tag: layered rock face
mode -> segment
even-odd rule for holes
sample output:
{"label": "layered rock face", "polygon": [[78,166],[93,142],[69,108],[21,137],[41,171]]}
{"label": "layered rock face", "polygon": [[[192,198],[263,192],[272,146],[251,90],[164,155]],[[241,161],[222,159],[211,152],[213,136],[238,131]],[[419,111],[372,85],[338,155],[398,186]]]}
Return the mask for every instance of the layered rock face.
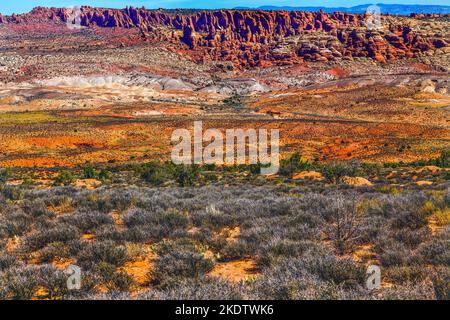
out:
{"label": "layered rock face", "polygon": [[[195,59],[201,61],[209,60],[230,61],[235,65],[244,67],[263,66],[274,64],[290,64],[305,61],[328,61],[336,59],[352,59],[356,57],[367,57],[382,62],[399,58],[416,56],[428,51],[448,47],[449,38],[438,34],[426,35],[418,34],[406,25],[387,23],[383,23],[383,28],[379,30],[367,30],[366,23],[368,16],[344,13],[327,14],[322,12],[230,10],[206,11],[181,10],[177,11],[151,10],[128,8],[122,10],[81,7],[81,25],[89,27],[140,28],[143,39],[151,43],[163,43],[177,50],[181,50]],[[0,17],[0,22],[24,23],[28,21],[49,20],[64,22],[73,18],[70,10],[53,8],[36,8],[29,14],[6,17]],[[387,17],[383,17],[383,21],[387,21]]]}

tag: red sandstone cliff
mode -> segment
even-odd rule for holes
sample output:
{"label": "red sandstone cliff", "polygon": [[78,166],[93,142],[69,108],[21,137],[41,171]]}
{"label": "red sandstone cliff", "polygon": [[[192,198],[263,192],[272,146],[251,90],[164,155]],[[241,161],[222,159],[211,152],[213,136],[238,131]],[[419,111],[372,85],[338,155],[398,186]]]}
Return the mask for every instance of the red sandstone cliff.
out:
{"label": "red sandstone cliff", "polygon": [[[144,39],[150,43],[160,42],[173,44],[197,60],[228,60],[242,66],[261,66],[277,63],[287,64],[305,61],[328,61],[338,58],[369,57],[381,62],[404,57],[412,57],[419,53],[434,49],[448,46],[448,39],[419,35],[406,26],[390,24],[380,31],[370,31],[365,28],[366,16],[357,14],[290,11],[256,11],[234,10],[202,11],[175,11],[151,10],[129,8],[120,10],[84,7],[81,10],[81,25],[91,27],[139,28]],[[29,14],[0,17],[0,22],[23,23],[47,20],[66,22],[70,16],[67,9],[49,8],[36,8]],[[310,40],[315,32],[324,38],[317,41]]]}

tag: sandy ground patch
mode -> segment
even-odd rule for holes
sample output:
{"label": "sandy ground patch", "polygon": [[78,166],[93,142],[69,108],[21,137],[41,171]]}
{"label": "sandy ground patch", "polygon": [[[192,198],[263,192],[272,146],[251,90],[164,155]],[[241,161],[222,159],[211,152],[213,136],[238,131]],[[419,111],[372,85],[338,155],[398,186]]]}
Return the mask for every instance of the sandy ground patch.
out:
{"label": "sandy ground patch", "polygon": [[243,260],[226,262],[217,264],[214,268],[209,274],[210,276],[214,276],[226,279],[232,282],[239,282],[247,280],[256,277],[260,274],[256,265],[255,261],[251,259],[245,259]]}

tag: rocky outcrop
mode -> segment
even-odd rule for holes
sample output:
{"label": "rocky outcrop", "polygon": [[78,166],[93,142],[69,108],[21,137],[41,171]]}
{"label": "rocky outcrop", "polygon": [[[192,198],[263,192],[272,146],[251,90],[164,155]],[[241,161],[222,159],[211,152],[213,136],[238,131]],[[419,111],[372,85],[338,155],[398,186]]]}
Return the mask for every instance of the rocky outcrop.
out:
{"label": "rocky outcrop", "polygon": [[[143,39],[150,43],[161,42],[170,45],[177,50],[183,50],[194,59],[200,61],[214,60],[229,61],[239,66],[265,66],[273,64],[290,64],[305,61],[328,61],[341,58],[367,57],[383,63],[399,58],[412,57],[430,51],[449,47],[449,40],[430,35],[417,34],[407,26],[387,24],[383,30],[375,31],[368,30],[365,26],[367,16],[358,14],[291,11],[226,10],[209,11],[189,10],[149,10],[133,8],[126,8],[121,10],[81,7],[81,25],[89,27],[116,28],[139,28]],[[28,14],[0,17],[0,21],[15,23],[25,23],[29,21],[49,20],[64,22],[71,18],[71,12],[67,9],[49,8],[36,8]],[[315,34],[322,36],[319,40],[314,38]]]}
{"label": "rocky outcrop", "polygon": [[360,187],[365,186],[370,187],[368,186],[373,186],[373,183],[366,179],[361,177],[353,177],[345,176],[341,178],[341,181],[345,184],[352,186],[356,186]]}

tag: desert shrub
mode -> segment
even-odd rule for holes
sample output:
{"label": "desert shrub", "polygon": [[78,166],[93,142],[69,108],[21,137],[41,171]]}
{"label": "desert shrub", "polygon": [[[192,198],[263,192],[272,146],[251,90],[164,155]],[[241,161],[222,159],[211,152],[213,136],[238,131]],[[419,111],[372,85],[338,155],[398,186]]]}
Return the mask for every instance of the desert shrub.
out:
{"label": "desert shrub", "polygon": [[150,212],[140,209],[133,209],[125,215],[124,220],[125,225],[129,228],[126,233],[129,240],[137,242],[149,239],[154,239],[158,240],[175,234],[179,230],[187,228],[189,224],[189,220],[186,214],[173,209],[165,211]]}
{"label": "desert shrub", "polygon": [[208,227],[214,229],[227,227],[234,226],[238,224],[239,218],[236,213],[228,214],[220,211],[214,212],[209,212],[202,210],[203,211],[196,212],[192,214],[192,220],[193,224],[197,227]]}
{"label": "desert shrub", "polygon": [[86,299],[92,295],[97,293],[98,289],[97,289],[99,284],[102,283],[102,277],[98,274],[94,272],[87,270],[82,270],[81,279],[81,288],[78,290],[71,290],[68,295],[66,299]]}
{"label": "desert shrub", "polygon": [[33,178],[29,176],[24,176],[22,179],[22,185],[26,185],[30,186],[34,184]]}
{"label": "desert shrub", "polygon": [[114,272],[104,283],[108,290],[118,292],[128,292],[134,284],[135,283],[133,277],[128,274],[124,272]]}
{"label": "desert shrub", "polygon": [[240,236],[240,240],[245,242],[247,244],[249,252],[256,252],[263,246],[270,243],[274,239],[280,239],[294,241],[311,240],[320,238],[319,228],[312,227],[306,223],[301,223],[305,221],[302,219],[297,220],[297,216],[287,216],[285,217],[279,217],[260,219],[256,219],[243,225],[245,227]]}
{"label": "desert shrub", "polygon": [[[72,197],[67,195],[58,195],[59,188],[55,188],[51,189],[54,190],[56,194],[50,197],[45,197],[44,200],[45,206],[60,207],[70,207],[72,206],[74,201]],[[72,188],[70,187],[59,187],[62,188]]]}
{"label": "desert shrub", "polygon": [[62,171],[54,180],[54,185],[57,186],[62,185],[67,186],[75,182],[76,178],[71,172],[67,171]]}
{"label": "desert shrub", "polygon": [[[436,218],[438,211],[450,205],[450,192],[441,190],[447,187],[446,182],[433,185],[433,190],[417,190],[407,184],[400,194],[384,194],[375,189],[357,189],[335,186],[331,188],[317,188],[309,186],[271,185],[258,186],[246,182],[226,187],[209,185],[197,188],[170,187],[160,188],[136,186],[116,187],[104,186],[94,191],[82,190],[72,187],[57,187],[39,190],[24,186],[0,186],[0,297],[7,299],[33,296],[38,290],[42,297],[79,299],[87,297],[115,299],[135,297],[117,292],[136,288],[131,278],[120,268],[128,258],[129,242],[158,242],[156,250],[159,258],[156,262],[154,272],[149,272],[149,280],[155,287],[140,298],[155,298],[202,297],[265,299],[426,299],[448,297],[447,279],[444,271],[450,264],[448,227],[433,235],[428,226],[430,217]],[[336,241],[337,223],[342,217],[341,231],[353,214],[358,214],[352,228],[356,229],[345,247],[345,253],[360,244],[374,244],[374,250],[381,262],[383,274],[394,287],[373,293],[364,289],[365,277],[363,265],[335,256],[343,252],[322,243],[325,235]],[[58,275],[50,278],[51,272],[38,268],[39,277],[22,270],[31,251],[38,255],[42,263],[61,258],[75,257],[83,269],[81,290],[67,293],[58,289]],[[263,275],[236,286],[217,279],[210,281],[207,275],[214,262],[203,255],[208,249],[217,254],[217,259],[226,261],[254,257]],[[11,253],[5,253],[12,232],[22,236],[18,247]],[[240,227],[238,242],[231,242],[223,232],[223,228]],[[120,228],[113,223],[110,215],[114,209],[121,213],[126,228]],[[80,235],[87,232],[96,234],[95,242],[81,240]],[[94,295],[99,284],[116,293]],[[62,213],[57,215],[46,208],[51,206]],[[25,284],[34,289],[28,292],[23,288]],[[249,170],[237,166],[232,170]],[[345,202],[338,204],[340,196]]]}
{"label": "desert shrub", "polygon": [[85,300],[94,301],[98,300],[103,301],[121,301],[130,300],[134,300],[138,299],[128,292],[102,292],[100,293],[93,293],[86,295],[82,295],[81,297],[75,296],[70,298],[73,300],[80,300],[78,299]]}
{"label": "desert shrub", "polygon": [[243,242],[239,241],[235,243],[230,243],[225,246],[220,252],[220,256],[219,260],[222,261],[228,261],[242,259],[249,256],[251,252],[250,251],[248,245]]}
{"label": "desert shrub", "polygon": [[408,283],[404,285],[396,285],[391,288],[383,289],[383,299],[386,300],[431,300],[435,298],[435,295],[433,291],[433,286],[427,281],[416,283]]}
{"label": "desert shrub", "polygon": [[450,166],[450,150],[444,150],[440,153],[442,154],[434,161],[436,161],[436,165],[443,168],[449,168]]}
{"label": "desert shrub", "polygon": [[105,213],[109,213],[114,210],[124,211],[134,206],[139,202],[139,198],[141,195],[131,188],[131,189],[122,190],[118,190],[110,189],[106,191],[98,190],[85,194],[77,198],[75,202],[77,207],[81,211],[99,211]]}
{"label": "desert shrub", "polygon": [[342,262],[331,256],[325,257],[318,255],[309,255],[299,258],[289,258],[274,266],[265,270],[262,276],[255,280],[251,285],[251,292],[258,299],[273,299],[277,300],[296,299],[307,300],[328,299],[346,299],[363,298],[367,294],[362,287],[365,271],[350,260],[345,260]]}
{"label": "desert shrub", "polygon": [[41,287],[45,290],[46,294],[46,299],[63,299],[68,295],[69,291],[67,287],[67,282],[68,276],[62,271],[57,269],[51,265],[44,265],[40,266],[39,273],[39,287]]}
{"label": "desert shrub", "polygon": [[359,163],[350,161],[348,162],[332,162],[326,164],[321,167],[321,171],[325,177],[328,181],[335,184],[339,182],[344,176],[354,176],[358,175]]}
{"label": "desert shrub", "polygon": [[386,278],[393,282],[397,284],[418,283],[426,280],[427,274],[425,270],[421,267],[417,266],[395,266],[387,269],[385,273]]}
{"label": "desert shrub", "polygon": [[444,204],[448,207],[450,207],[450,190],[449,190],[445,193],[444,197],[443,202],[444,200]]}
{"label": "desert shrub", "polygon": [[432,281],[436,299],[441,300],[450,300],[450,271],[448,265],[444,267],[440,267],[435,270],[432,275]]}
{"label": "desert shrub", "polygon": [[135,226],[137,227],[132,227],[127,229],[124,233],[123,235],[125,240],[136,243],[142,242],[146,242],[148,241],[161,239],[163,237],[163,233],[161,229],[156,227],[145,227]]}
{"label": "desert shrub", "polygon": [[165,255],[160,258],[157,263],[155,269],[152,273],[153,278],[160,283],[165,279],[172,277],[188,277],[196,278],[212,269],[213,265],[212,261],[204,258],[201,254],[195,252],[183,251],[172,252]]}
{"label": "desert shrub", "polygon": [[82,240],[78,238],[78,239],[68,241],[66,244],[67,244],[69,251],[69,255],[72,256],[77,256],[79,252],[83,250],[88,246],[88,242]]}
{"label": "desert shrub", "polygon": [[316,257],[307,262],[307,270],[312,274],[319,276],[324,281],[330,281],[334,283],[357,286],[358,284],[362,284],[365,278],[365,272],[364,268],[358,265],[350,259],[341,259],[339,260],[332,256],[328,256],[324,257]]}
{"label": "desert shrub", "polygon": [[116,225],[111,224],[107,224],[101,226],[97,228],[95,232],[96,236],[97,239],[101,241],[106,240],[110,240],[118,242],[120,242],[124,241],[126,237],[125,233],[119,230],[116,226]]}
{"label": "desert shrub", "polygon": [[83,168],[83,173],[82,177],[85,179],[94,179],[98,177],[98,173],[96,169],[90,164],[89,164]]}
{"label": "desert shrub", "polygon": [[99,227],[106,224],[113,224],[114,222],[110,216],[100,212],[76,212],[59,217],[60,222],[77,227],[80,231],[84,232],[95,231]]}
{"label": "desert shrub", "polygon": [[61,224],[47,230],[41,230],[37,231],[26,237],[24,241],[27,248],[31,250],[36,250],[40,249],[53,242],[61,242],[65,243],[72,240],[78,239],[80,236],[79,230],[75,227],[63,224]]}
{"label": "desert shrub", "polygon": [[208,173],[204,173],[203,176],[205,181],[210,183],[214,183],[219,181],[219,178],[217,174],[213,173],[206,172]]}
{"label": "desert shrub", "polygon": [[238,285],[234,285],[222,279],[210,277],[207,277],[203,279],[184,279],[180,281],[175,285],[165,288],[157,290],[150,290],[147,292],[138,296],[138,299],[145,300],[222,300],[241,300],[245,298],[245,294],[243,288]]}
{"label": "desert shrub", "polygon": [[128,257],[127,251],[124,246],[117,246],[114,242],[110,241],[103,241],[101,242],[95,242],[88,245],[79,252],[78,257],[78,264],[83,268],[90,269],[94,268],[101,263],[106,263],[113,266],[118,267],[123,265],[126,261]]}
{"label": "desert shrub", "polygon": [[196,165],[177,165],[175,168],[174,175],[175,179],[179,185],[179,186],[184,187],[186,187],[193,186],[197,180],[199,176],[200,170],[199,172],[199,167]]}
{"label": "desert shrub", "polygon": [[153,185],[157,186],[161,185],[172,178],[173,172],[173,168],[168,168],[155,162],[147,164],[140,170],[140,177],[147,182]]}
{"label": "desert shrub", "polygon": [[360,175],[369,176],[377,176],[381,174],[382,172],[383,166],[379,164],[375,163],[361,163],[358,171],[362,174]]}
{"label": "desert shrub", "polygon": [[23,200],[25,196],[25,191],[22,187],[18,186],[13,186],[5,185],[7,186],[3,186],[0,190],[3,197],[9,200],[15,201],[19,200]]}
{"label": "desert shrub", "polygon": [[334,241],[335,246],[339,253],[343,254],[351,248],[354,243],[360,236],[360,231],[362,224],[362,219],[363,213],[358,208],[356,200],[348,200],[343,195],[339,195],[334,197],[328,208],[322,214],[326,222],[326,232],[329,238]]}
{"label": "desert shrub", "polygon": [[410,259],[411,253],[404,245],[397,243],[393,243],[393,244],[383,249],[382,253],[380,255],[380,260],[383,266],[387,267],[394,266],[398,266],[405,265],[408,261]]}
{"label": "desert shrub", "polygon": [[43,200],[34,200],[36,201],[25,200],[21,206],[22,210],[28,215],[34,218],[43,217],[50,218],[52,218],[56,215],[47,209],[47,206]]}
{"label": "desert shrub", "polygon": [[0,168],[0,183],[2,183],[6,182],[11,175],[11,170],[8,168]]}
{"label": "desert shrub", "polygon": [[429,200],[425,202],[422,207],[422,212],[423,210],[424,215],[429,216],[433,215],[436,210],[436,208],[435,203]]}
{"label": "desert shrub", "polygon": [[116,271],[117,267],[105,261],[102,261],[95,266],[95,271],[99,277],[99,282],[105,285],[108,290],[118,292],[125,291],[129,291],[134,284],[134,279],[130,275],[126,273],[121,271]]}
{"label": "desert shrub", "polygon": [[279,174],[283,176],[290,177],[292,177],[293,174],[297,172],[304,171],[309,169],[312,167],[311,163],[307,160],[302,158],[300,154],[299,153],[295,153],[288,158],[286,159],[282,159],[280,162]]}
{"label": "desert shrub", "polygon": [[40,261],[43,262],[50,262],[54,260],[56,258],[65,258],[69,257],[70,251],[69,253],[69,249],[66,244],[65,244],[61,242],[54,242],[52,243],[51,243],[45,247],[40,251]]}
{"label": "desert shrub", "polygon": [[443,208],[438,208],[435,212],[436,221],[439,226],[445,226],[450,224],[450,209],[449,207],[445,207]]}
{"label": "desert shrub", "polygon": [[326,290],[327,284],[322,282],[316,277],[307,274],[297,273],[297,270],[287,270],[283,265],[276,269],[270,269],[273,274],[264,274],[263,277],[259,277],[252,285],[250,290],[252,294],[256,299],[269,300],[309,300],[318,299],[322,292]]}
{"label": "desert shrub", "polygon": [[450,243],[448,239],[442,238],[444,239],[435,238],[430,242],[425,244],[419,248],[418,253],[422,258],[424,263],[436,265],[450,265]]}
{"label": "desert shrub", "polygon": [[226,238],[222,236],[216,236],[211,230],[205,229],[203,229],[193,234],[188,235],[190,239],[191,239],[200,245],[206,248],[209,248],[211,251],[220,253],[228,244],[228,242]]}
{"label": "desert shrub", "polygon": [[118,210],[119,212],[124,211],[138,204],[140,200],[138,199],[143,196],[135,190],[132,189],[125,192],[122,190],[116,190],[112,193],[106,195],[108,196],[102,200],[110,203],[110,207],[103,203],[103,207],[102,212],[108,212],[114,209]]}
{"label": "desert shrub", "polygon": [[2,299],[29,300],[33,297],[40,283],[39,278],[39,267],[35,266],[25,266],[21,265],[13,268],[8,269],[6,272],[0,274],[0,288],[2,288]]}
{"label": "desert shrub", "polygon": [[398,230],[393,231],[393,239],[405,245],[409,248],[413,249],[417,248],[420,244],[429,240],[431,236],[429,229],[425,227],[417,230],[404,229]]}
{"label": "desert shrub", "polygon": [[174,209],[165,211],[151,212],[140,209],[133,209],[124,216],[124,222],[127,227],[132,227],[142,225],[162,225],[169,229],[180,228],[184,228],[188,226],[189,221],[186,215]]}
{"label": "desert shrub", "polygon": [[214,264],[212,260],[204,258],[204,256],[196,251],[186,250],[186,248],[177,249],[177,248],[170,251],[161,256],[157,261],[154,268],[150,273],[150,277],[154,284],[166,286],[172,282],[177,278],[198,278],[203,275],[212,270]]}
{"label": "desert shrub", "polygon": [[402,213],[400,213],[398,217],[393,220],[393,227],[399,229],[410,228],[408,229],[416,230],[424,227],[428,225],[428,220],[429,214],[427,210],[406,210]]}
{"label": "desert shrub", "polygon": [[[403,219],[403,216],[408,215],[415,215],[417,211],[420,218],[428,215],[424,209],[423,211],[423,206],[427,199],[427,198],[422,192],[418,191],[413,193],[402,193],[391,195],[382,195],[376,198],[376,204],[368,209],[368,214],[380,216],[384,218],[391,218],[398,219],[399,217]],[[399,225],[402,223],[400,221]]]}
{"label": "desert shrub", "polygon": [[0,272],[2,272],[8,269],[16,264],[16,257],[7,253],[1,252],[0,253]]}
{"label": "desert shrub", "polygon": [[389,233],[388,231],[389,227],[386,222],[384,218],[378,216],[374,216],[367,212],[362,218],[359,227],[359,238],[355,240],[355,243],[359,244],[376,243],[377,239],[384,234],[388,235]]}
{"label": "desert shrub", "polygon": [[11,207],[11,211],[4,218],[0,220],[1,225],[0,227],[9,237],[18,236],[22,235],[29,230],[32,222],[29,216],[21,210],[16,210]]}
{"label": "desert shrub", "polygon": [[98,173],[98,177],[96,177],[102,181],[111,180],[112,178],[112,173],[109,171],[105,169],[103,169]]}
{"label": "desert shrub", "polygon": [[257,259],[257,264],[262,267],[269,267],[274,265],[280,261],[287,258],[297,258],[309,251],[319,252],[323,249],[320,244],[309,240],[295,241],[280,238],[277,236],[270,240],[267,244],[262,245],[262,246],[258,251]]}
{"label": "desert shrub", "polygon": [[0,275],[0,286],[3,290],[2,294],[4,299],[12,299],[29,300],[34,297],[38,289],[39,288],[43,288],[46,293],[46,298],[52,299],[63,298],[68,292],[66,282],[67,278],[65,274],[52,266],[46,265],[40,266],[19,266],[8,269],[8,270]]}

